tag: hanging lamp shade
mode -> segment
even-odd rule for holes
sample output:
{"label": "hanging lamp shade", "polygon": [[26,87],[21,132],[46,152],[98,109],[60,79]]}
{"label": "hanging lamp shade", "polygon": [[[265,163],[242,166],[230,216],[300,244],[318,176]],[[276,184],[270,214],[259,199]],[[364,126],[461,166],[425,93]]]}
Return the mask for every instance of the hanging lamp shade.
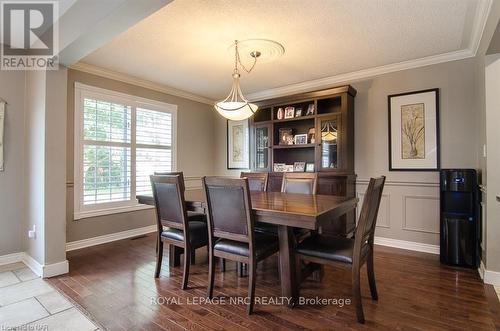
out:
{"label": "hanging lamp shade", "polygon": [[239,81],[240,75],[236,68],[233,74],[233,83],[232,88],[228,96],[224,100],[217,102],[214,106],[218,113],[229,120],[238,121],[246,119],[250,117],[258,110],[258,106],[250,102],[246,99],[244,97],[241,90]]}

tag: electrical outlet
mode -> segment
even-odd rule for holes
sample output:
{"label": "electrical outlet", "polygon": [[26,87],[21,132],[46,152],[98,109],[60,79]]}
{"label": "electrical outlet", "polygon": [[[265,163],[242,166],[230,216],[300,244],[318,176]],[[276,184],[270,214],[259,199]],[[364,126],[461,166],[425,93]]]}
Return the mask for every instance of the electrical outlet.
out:
{"label": "electrical outlet", "polygon": [[36,225],[33,225],[33,226],[32,230],[29,230],[28,233],[28,237],[31,239],[35,239],[36,237]]}

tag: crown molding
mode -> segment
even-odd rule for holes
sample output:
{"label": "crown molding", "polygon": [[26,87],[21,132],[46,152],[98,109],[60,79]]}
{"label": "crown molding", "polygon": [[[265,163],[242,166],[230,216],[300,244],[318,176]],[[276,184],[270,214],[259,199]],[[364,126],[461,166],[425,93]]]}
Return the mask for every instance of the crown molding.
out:
{"label": "crown molding", "polygon": [[214,105],[215,101],[192,93],[177,89],[161,84],[142,79],[134,76],[114,71],[82,62],[75,63],[68,68],[75,70],[122,82],[141,87],[163,93],[210,105]]}
{"label": "crown molding", "polygon": [[411,69],[446,62],[464,59],[474,57],[476,54],[469,49],[457,51],[397,63],[371,68],[333,76],[298,83],[248,94],[247,98],[252,101],[258,101],[283,96],[312,91],[334,86],[337,85],[350,83],[382,75],[388,73]]}

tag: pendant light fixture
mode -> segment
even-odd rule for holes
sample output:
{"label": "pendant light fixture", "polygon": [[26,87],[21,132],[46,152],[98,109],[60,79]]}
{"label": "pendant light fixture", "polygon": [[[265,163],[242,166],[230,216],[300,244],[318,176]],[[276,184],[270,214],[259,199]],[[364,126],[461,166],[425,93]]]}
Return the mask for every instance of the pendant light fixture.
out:
{"label": "pendant light fixture", "polygon": [[[240,85],[240,77],[239,66],[248,73],[252,72],[257,62],[257,58],[261,62],[268,62],[284,54],[284,47],[280,44],[274,41],[265,39],[250,39],[239,42],[237,39],[231,46],[230,49],[234,48],[234,67],[232,76],[233,82],[231,90],[229,94],[224,100],[217,102],[214,106],[218,113],[227,119],[236,121],[246,119],[252,116],[258,109],[257,105],[248,101],[243,95]],[[248,60],[254,61],[252,65],[248,70],[241,60],[239,50],[241,46]]]}
{"label": "pendant light fixture", "polygon": [[248,101],[243,95],[240,85],[240,78],[241,76],[238,69],[238,62],[249,74],[255,66],[257,59],[261,53],[257,51],[252,52],[250,55],[254,58],[254,62],[251,68],[248,70],[242,65],[239,54],[238,47],[238,41],[235,40],[235,63],[232,76],[233,80],[232,88],[228,96],[223,100],[215,104],[215,109],[224,117],[230,120],[237,121],[246,119],[250,117],[258,110],[258,106]]}

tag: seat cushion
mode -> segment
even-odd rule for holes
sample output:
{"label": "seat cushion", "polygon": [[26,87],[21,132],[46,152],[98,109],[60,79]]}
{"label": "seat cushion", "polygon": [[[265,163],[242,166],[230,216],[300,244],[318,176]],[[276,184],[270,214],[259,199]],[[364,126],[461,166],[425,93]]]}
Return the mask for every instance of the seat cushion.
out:
{"label": "seat cushion", "polygon": [[[257,260],[259,260],[259,258],[268,256],[278,251],[279,247],[277,237],[269,234],[255,232],[254,238],[255,244],[255,252]],[[241,242],[227,239],[218,239],[214,246],[214,250],[247,257],[249,256],[249,247],[248,243]]]}
{"label": "seat cushion", "polygon": [[206,223],[206,215],[203,213],[196,212],[192,211],[187,211],[188,221],[191,222],[193,221],[204,222]]}
{"label": "seat cushion", "polygon": [[[203,222],[194,221],[190,221],[189,223],[190,239],[190,243],[195,247],[201,247],[207,245],[208,241],[208,233],[207,224]],[[166,238],[179,241],[184,241],[184,233],[181,229],[170,228],[164,230],[161,235]]]}
{"label": "seat cushion", "polygon": [[278,232],[277,226],[273,224],[266,223],[260,222],[256,222],[254,228],[255,231],[257,232],[274,235],[277,236]]}
{"label": "seat cushion", "polygon": [[320,235],[316,235],[310,237],[299,243],[296,250],[298,254],[335,261],[352,264],[353,259],[354,239],[350,239],[341,237],[328,237]]}

